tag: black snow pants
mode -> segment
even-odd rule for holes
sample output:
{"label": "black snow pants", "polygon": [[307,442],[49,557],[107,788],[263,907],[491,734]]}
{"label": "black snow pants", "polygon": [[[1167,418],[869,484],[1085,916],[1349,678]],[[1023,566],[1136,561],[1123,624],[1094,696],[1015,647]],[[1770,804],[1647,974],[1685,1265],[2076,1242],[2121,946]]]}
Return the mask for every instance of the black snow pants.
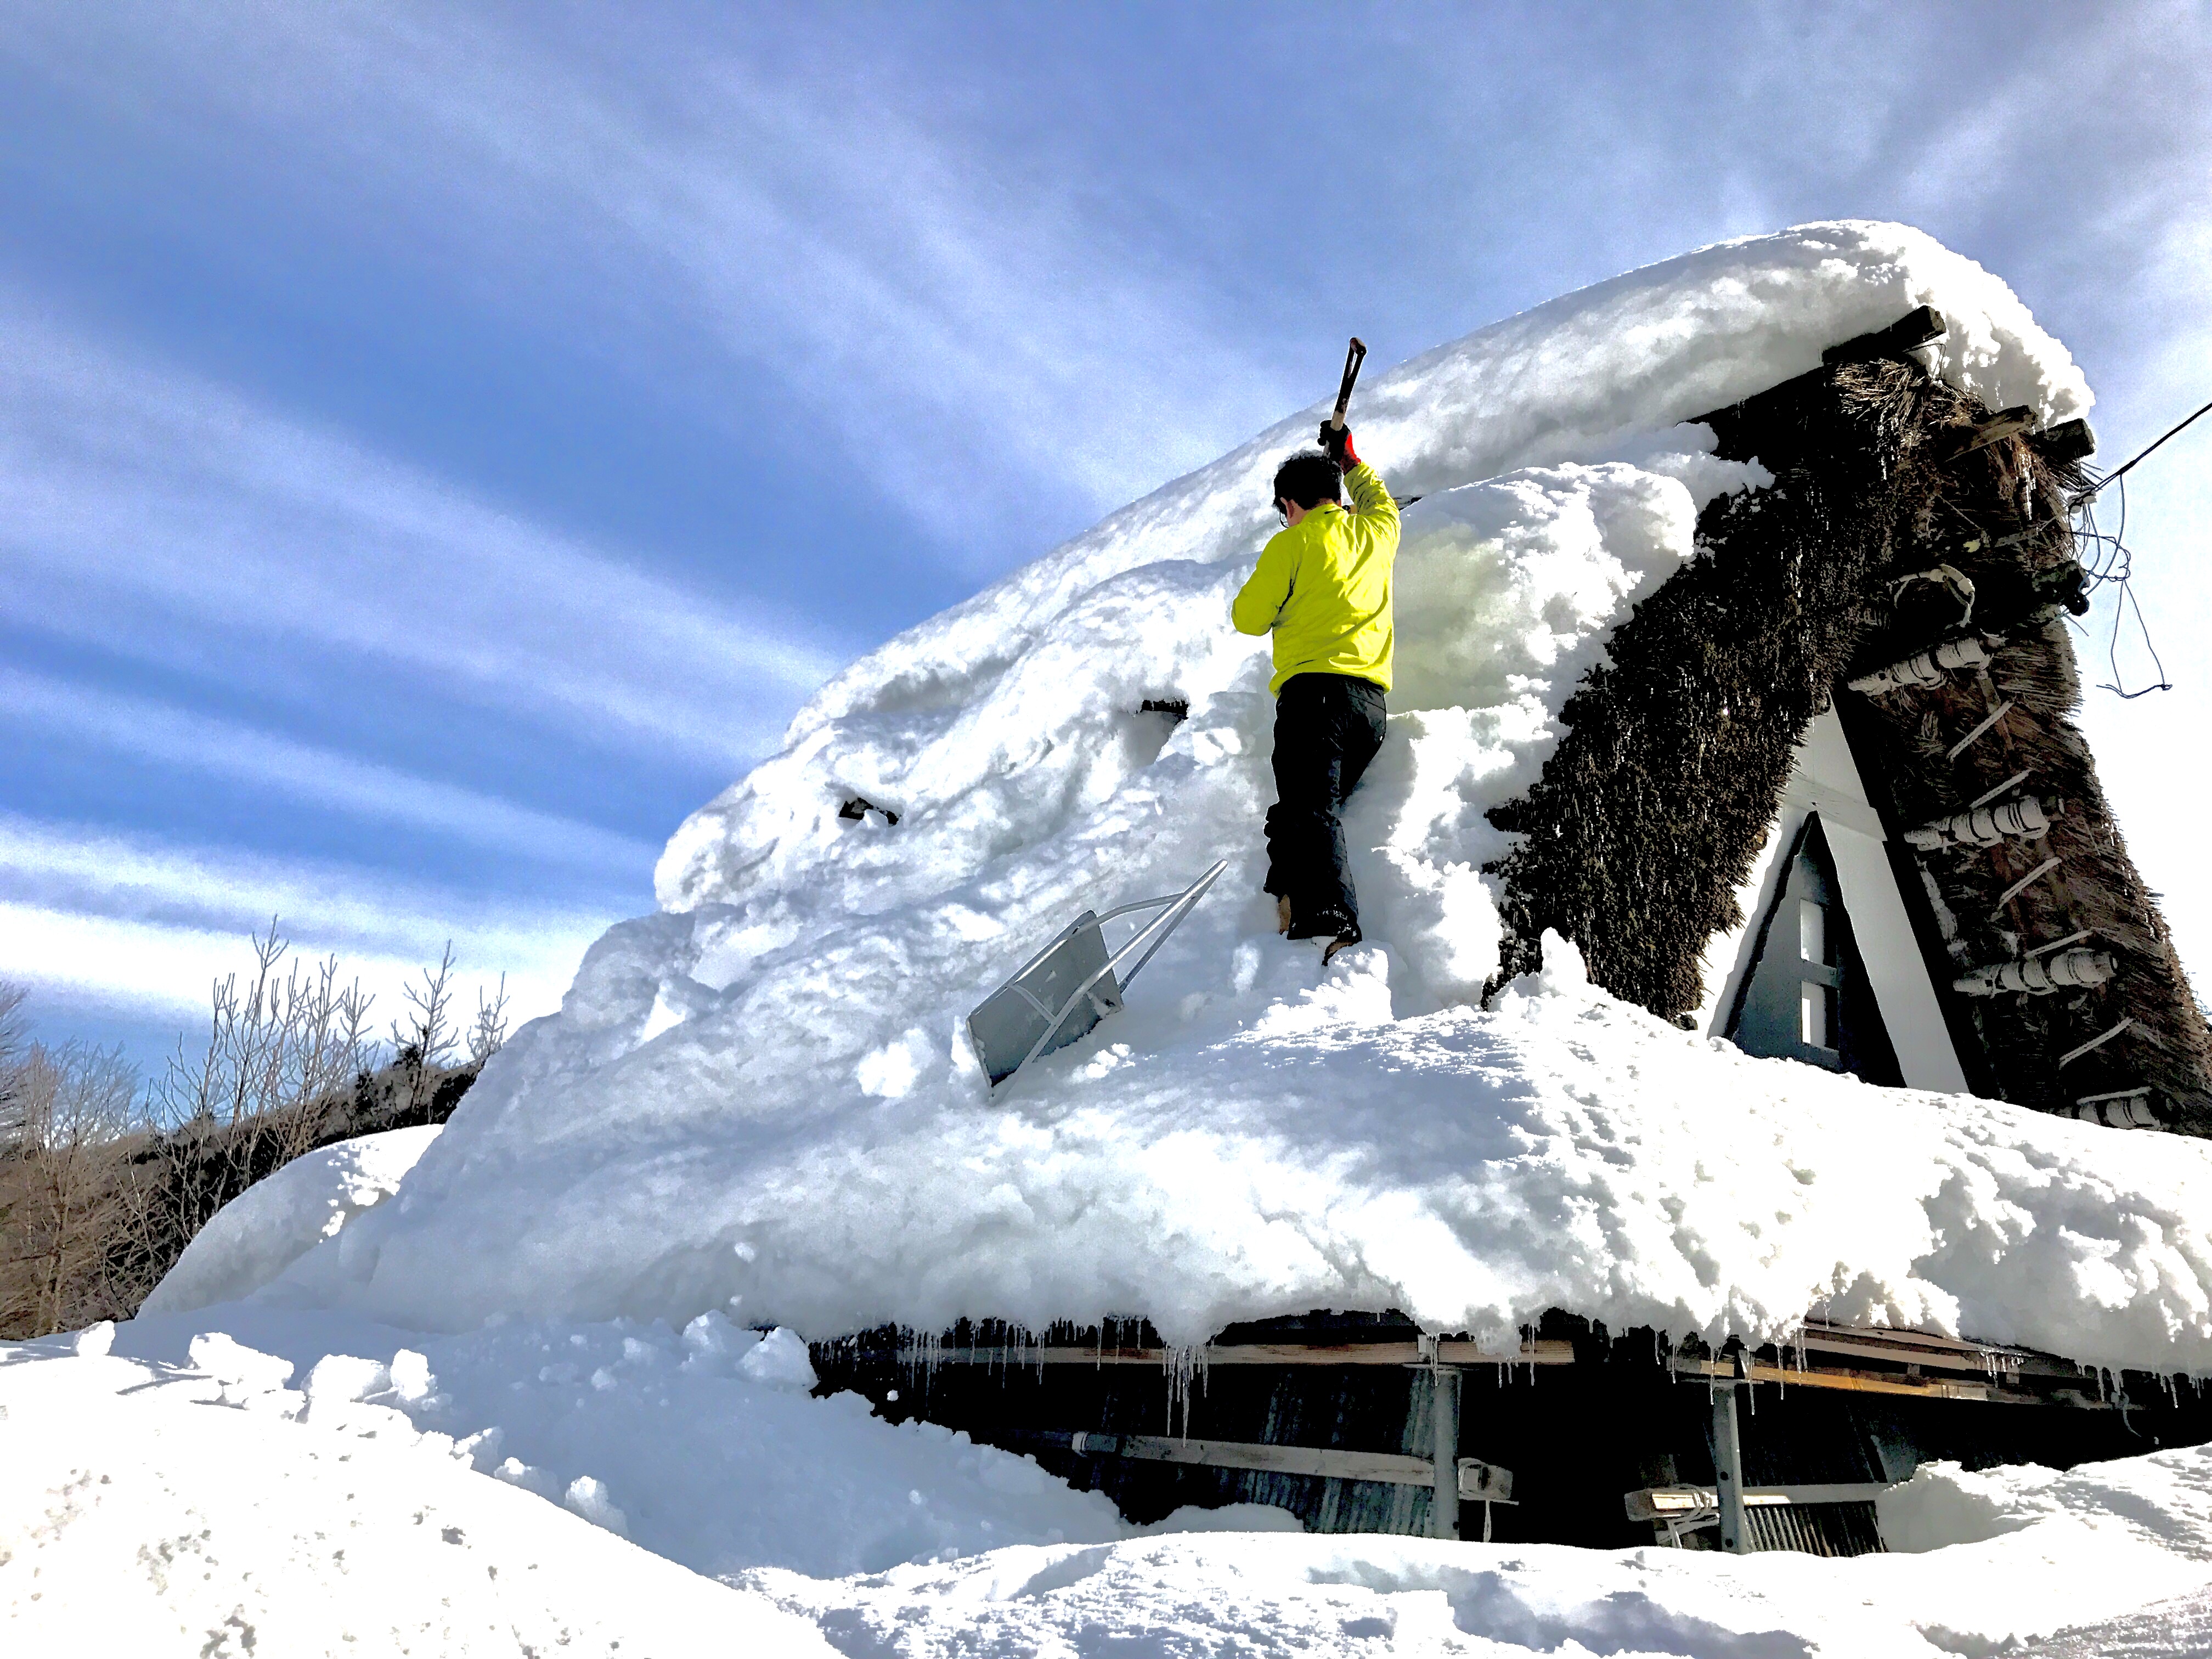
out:
{"label": "black snow pants", "polygon": [[1270,866],[1265,890],[1290,899],[1295,932],[1332,936],[1357,932],[1357,902],[1348,869],[1340,811],[1379,749],[1386,727],[1385,693],[1367,679],[1309,672],[1285,680],[1278,696],[1273,763],[1278,798],[1265,818]]}

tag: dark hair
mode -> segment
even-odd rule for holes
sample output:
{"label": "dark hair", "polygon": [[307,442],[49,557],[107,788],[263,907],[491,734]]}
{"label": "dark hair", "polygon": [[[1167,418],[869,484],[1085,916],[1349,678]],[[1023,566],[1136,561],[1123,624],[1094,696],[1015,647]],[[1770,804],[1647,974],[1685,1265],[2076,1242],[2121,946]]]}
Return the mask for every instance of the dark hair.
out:
{"label": "dark hair", "polygon": [[1323,501],[1340,501],[1340,474],[1334,462],[1318,449],[1293,453],[1283,462],[1275,473],[1273,484],[1273,500],[1287,501],[1308,510]]}

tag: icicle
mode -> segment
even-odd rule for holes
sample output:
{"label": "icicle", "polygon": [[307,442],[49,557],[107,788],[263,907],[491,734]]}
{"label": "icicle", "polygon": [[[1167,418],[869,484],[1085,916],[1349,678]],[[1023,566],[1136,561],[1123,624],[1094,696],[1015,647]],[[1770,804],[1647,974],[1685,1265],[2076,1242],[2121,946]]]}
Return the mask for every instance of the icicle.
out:
{"label": "icicle", "polygon": [[1168,1381],[1166,1411],[1168,1431],[1187,1440],[1194,1380],[1202,1392],[1206,1380],[1206,1351],[1204,1346],[1188,1346],[1170,1345],[1163,1349],[1163,1368]]}

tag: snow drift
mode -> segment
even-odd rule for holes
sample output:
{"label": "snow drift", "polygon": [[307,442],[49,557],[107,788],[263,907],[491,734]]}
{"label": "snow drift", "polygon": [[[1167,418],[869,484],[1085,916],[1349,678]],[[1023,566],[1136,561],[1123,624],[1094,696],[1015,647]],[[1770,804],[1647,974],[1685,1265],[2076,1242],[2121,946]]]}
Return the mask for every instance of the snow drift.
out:
{"label": "snow drift", "polygon": [[442,1128],[432,1124],[348,1139],[298,1157],[232,1200],[205,1223],[142,1306],[143,1314],[184,1312],[241,1297],[258,1288],[320,1241],[334,1237],[349,1219],[388,1198]]}
{"label": "snow drift", "polygon": [[[1316,950],[1277,940],[1261,885],[1260,819],[1271,793],[1266,647],[1229,630],[1227,603],[1272,525],[1264,480],[1316,417],[1305,411],[847,669],[800,711],[781,750],[681,828],[659,866],[660,913],[614,927],[589,953],[559,1015],[532,1024],[498,1056],[395,1197],[296,1262],[266,1295],[348,1305],[409,1327],[458,1329],[496,1313],[685,1320],[710,1307],[824,1337],[873,1323],[1150,1316],[1171,1341],[1198,1341],[1226,1320],[1327,1307],[1405,1310],[1429,1325],[1498,1334],[1554,1305],[1623,1325],[1774,1337],[1812,1307],[2150,1367],[2212,1368],[2212,1148],[2163,1136],[2131,1139],[1984,1103],[1884,1091],[1697,1039],[1589,988],[1568,941],[1486,1012],[1474,1005],[1498,964],[1499,916],[1481,866],[1510,844],[1483,816],[1534,781],[1559,737],[1559,709],[1632,606],[1691,556],[1700,503],[1766,481],[1757,465],[1720,463],[1693,416],[1817,365],[1821,349],[1933,302],[1950,321],[1929,362],[1984,402],[2068,418],[2089,402],[2069,356],[1989,273],[1902,227],[1844,222],[1716,246],[1573,295],[1407,363],[1362,392],[1360,441],[1394,489],[1427,497],[1406,514],[1391,732],[1346,820],[1370,944],[1322,973]],[[965,1046],[965,1012],[1077,910],[1176,889],[1218,855],[1231,872],[1135,986],[1125,1013],[992,1095]],[[1146,700],[1187,702],[1188,720],[1139,712]]]}

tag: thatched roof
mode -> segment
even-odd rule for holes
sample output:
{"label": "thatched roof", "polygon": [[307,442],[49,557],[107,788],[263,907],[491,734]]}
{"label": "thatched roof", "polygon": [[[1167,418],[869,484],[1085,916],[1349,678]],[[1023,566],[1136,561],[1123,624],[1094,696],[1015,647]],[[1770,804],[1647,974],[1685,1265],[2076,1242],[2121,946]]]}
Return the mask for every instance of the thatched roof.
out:
{"label": "thatched roof", "polygon": [[[1499,865],[1510,927],[1504,974],[1533,969],[1541,930],[1553,927],[1581,945],[1597,982],[1667,1017],[1686,1017],[1705,996],[1698,959],[1711,937],[1741,924],[1738,892],[1770,834],[1797,745],[1815,713],[1835,705],[1887,835],[1889,854],[1961,1064],[1977,1092],[2049,1109],[2145,1086],[2162,1121],[2212,1133],[2212,1041],[2154,901],[2129,858],[2073,714],[2081,691],[2062,606],[2081,590],[2066,501],[2087,484],[2082,427],[2039,435],[1932,377],[1906,350],[1917,331],[1903,327],[1833,349],[1826,366],[1708,416],[1724,458],[1760,460],[1776,477],[1771,489],[1716,499],[1699,517],[1698,557],[1641,605],[1564,713],[1571,729],[1530,793],[1491,816],[1526,839]],[[1905,834],[1987,797],[2063,806],[2043,836],[1922,849]],[[2108,981],[2042,994],[1969,995],[1953,988],[1972,970],[2020,961],[2079,949],[2103,954]],[[1929,683],[1868,696],[1846,683],[1954,639],[1978,641]]]}

